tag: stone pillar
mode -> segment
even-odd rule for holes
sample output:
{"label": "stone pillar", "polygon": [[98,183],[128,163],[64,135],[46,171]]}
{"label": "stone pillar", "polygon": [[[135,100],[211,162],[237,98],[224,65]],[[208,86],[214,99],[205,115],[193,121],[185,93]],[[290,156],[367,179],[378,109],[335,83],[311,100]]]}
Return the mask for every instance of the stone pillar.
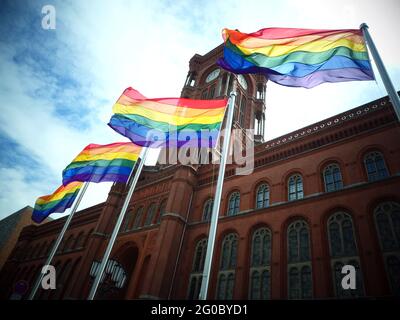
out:
{"label": "stone pillar", "polygon": [[[284,299],[283,295],[285,290],[283,290],[282,285],[282,277],[281,273],[287,267],[283,265],[283,261],[287,261],[281,256],[282,250],[282,237],[279,223],[275,223],[275,224],[271,226],[272,235],[271,266],[271,299]],[[283,252],[284,255],[287,252]]]}
{"label": "stone pillar", "polygon": [[313,290],[313,297],[317,299],[326,298],[329,296],[328,282],[330,282],[332,278],[328,271],[329,269],[330,260],[329,253],[327,256],[323,246],[327,245],[326,240],[326,234],[322,232],[323,227],[320,223],[320,216],[316,215],[311,216],[312,220],[310,226],[310,231],[311,247]]}
{"label": "stone pillar", "polygon": [[166,207],[166,211],[162,218],[155,246],[155,250],[151,257],[146,276],[140,281],[144,281],[143,289],[138,298],[157,299],[167,299],[169,293],[174,270],[178,255],[180,245],[192,196],[194,187],[196,184],[196,175],[194,169],[189,166],[181,166],[177,168],[171,184],[171,187]]}

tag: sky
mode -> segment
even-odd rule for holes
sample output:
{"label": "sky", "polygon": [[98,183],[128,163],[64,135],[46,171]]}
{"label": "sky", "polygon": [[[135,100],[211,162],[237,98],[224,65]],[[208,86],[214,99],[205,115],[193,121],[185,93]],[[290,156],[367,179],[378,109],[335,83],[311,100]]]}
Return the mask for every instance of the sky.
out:
{"label": "sky", "polygon": [[[189,61],[194,54],[205,54],[222,42],[221,31],[224,27],[250,32],[269,27],[284,27],[330,29],[358,28],[361,23],[366,23],[397,90],[400,90],[400,65],[398,32],[400,28],[400,0],[346,0],[324,1],[317,0],[203,1],[100,1],[0,0],[0,220],[27,205],[33,206],[37,197],[50,194],[61,184],[61,174],[66,165],[89,143],[103,144],[128,140],[113,131],[106,125],[111,115],[112,105],[126,87],[132,86],[148,97],[174,97],[179,96],[187,74]],[[324,84],[312,89],[291,88],[268,83],[266,95],[266,140],[274,138],[386,95],[387,94],[378,75],[376,81],[371,81]],[[80,207],[84,208],[106,200],[110,183],[90,184]],[[53,5],[56,11],[56,29],[48,30],[42,29],[42,8],[46,5]]]}

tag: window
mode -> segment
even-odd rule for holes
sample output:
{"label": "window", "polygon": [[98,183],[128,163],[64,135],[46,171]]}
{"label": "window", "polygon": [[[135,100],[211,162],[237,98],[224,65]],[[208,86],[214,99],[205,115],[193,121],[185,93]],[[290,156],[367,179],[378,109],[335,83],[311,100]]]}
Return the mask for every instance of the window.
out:
{"label": "window", "polygon": [[202,279],[204,264],[206,254],[207,244],[207,239],[205,238],[197,242],[193,262],[192,273],[191,271],[189,282],[188,299],[192,300],[194,299],[198,299],[200,291]]}
{"label": "window", "polygon": [[259,83],[257,86],[256,99],[264,99],[264,87],[262,83]]}
{"label": "window", "polygon": [[167,200],[166,199],[162,201],[160,205],[158,219],[157,218],[157,223],[160,223],[161,221],[162,216],[165,214],[166,204],[167,204]]}
{"label": "window", "polygon": [[323,174],[324,181],[325,187],[325,191],[327,192],[339,190],[343,188],[343,184],[342,177],[339,166],[336,164],[332,164],[325,167]]}
{"label": "window", "polygon": [[208,95],[208,99],[213,99],[215,94],[215,90],[216,86],[214,85],[212,85],[209,90]]}
{"label": "window", "polygon": [[80,232],[75,241],[74,247],[75,249],[82,248],[84,246],[85,238],[84,232],[82,232],[84,231]]}
{"label": "window", "polygon": [[208,90],[208,88],[207,88],[203,90],[201,95],[201,99],[204,100],[208,99],[207,98]]}
{"label": "window", "polygon": [[152,224],[157,208],[156,204],[154,203],[152,204],[151,204],[148,210],[146,218],[144,225],[147,226]]}
{"label": "window", "polygon": [[262,184],[257,188],[256,197],[256,207],[257,209],[261,208],[265,208],[269,206],[269,186],[266,184]]}
{"label": "window", "polygon": [[303,198],[303,184],[301,175],[297,174],[290,176],[288,183],[288,199],[289,201]]}
{"label": "window", "polygon": [[71,237],[70,235],[66,241],[65,241],[63,250],[64,252],[69,251],[72,249],[73,249],[74,239],[72,234]]}
{"label": "window", "polygon": [[[335,293],[337,297],[347,298],[363,296],[363,289],[362,276],[356,243],[354,235],[354,231],[352,219],[350,215],[344,212],[338,212],[331,215],[328,220],[328,233],[331,261],[331,268],[332,268]],[[356,271],[356,289],[344,290],[342,287],[341,282],[343,278],[341,271],[344,265],[351,265],[355,267]]]}
{"label": "window", "polygon": [[269,229],[265,228],[260,228],[253,233],[251,251],[250,284],[249,299],[270,299],[270,275],[271,271],[270,267],[271,259],[271,233]]}
{"label": "window", "polygon": [[238,192],[234,192],[230,195],[229,200],[228,211],[227,215],[229,216],[237,214],[239,212],[240,202],[240,193]]}
{"label": "window", "polygon": [[381,203],[375,208],[374,212],[375,222],[385,265],[388,278],[393,294],[400,297],[400,204],[396,202],[390,201]]}
{"label": "window", "polygon": [[134,222],[133,229],[139,228],[141,226],[141,222],[143,213],[143,207],[139,207],[137,211],[136,212],[135,220]]}
{"label": "window", "polygon": [[229,300],[233,299],[233,295],[235,278],[235,274],[237,254],[238,236],[234,233],[230,233],[224,237],[221,250],[221,256],[219,274],[218,272],[217,288],[216,299]]}
{"label": "window", "polygon": [[297,220],[289,225],[287,234],[288,252],[288,295],[289,299],[311,299],[313,294],[312,285],[312,270],[311,265],[310,242],[309,229],[307,223],[303,220]]}
{"label": "window", "polygon": [[387,177],[389,174],[383,156],[380,152],[374,151],[376,152],[371,152],[367,154],[364,158],[364,162],[368,178],[368,181],[374,181]]}
{"label": "window", "polygon": [[203,209],[203,215],[202,220],[205,221],[210,221],[212,212],[213,204],[213,199],[208,199],[205,203]]}
{"label": "window", "polygon": [[66,240],[64,238],[60,243],[58,247],[56,252],[57,254],[61,253],[64,248]]}
{"label": "window", "polygon": [[88,233],[87,235],[83,246],[85,247],[87,245],[90,238],[94,232],[94,228],[92,228]]}
{"label": "window", "polygon": [[240,101],[239,116],[239,125],[243,128],[245,124],[245,115],[246,103],[246,99],[244,95],[242,95],[241,102]]}
{"label": "window", "polygon": [[129,209],[129,210],[126,214],[124,224],[122,230],[123,231],[128,231],[130,229],[132,222],[134,218],[134,211],[133,209]]}

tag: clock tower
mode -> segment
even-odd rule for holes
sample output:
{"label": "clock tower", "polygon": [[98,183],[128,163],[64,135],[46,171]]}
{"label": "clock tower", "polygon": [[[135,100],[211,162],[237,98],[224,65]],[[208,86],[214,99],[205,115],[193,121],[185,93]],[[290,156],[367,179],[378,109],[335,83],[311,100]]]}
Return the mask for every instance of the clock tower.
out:
{"label": "clock tower", "polygon": [[[223,44],[222,44],[204,55],[195,54],[191,59],[189,63],[189,70],[181,93],[181,97],[196,99],[219,99],[228,97],[233,85],[235,75],[217,66],[217,60],[223,56]],[[254,129],[254,139],[256,144],[264,142],[265,116],[265,104],[266,78],[262,75],[245,74],[247,75],[237,75],[238,82],[233,124],[233,128],[238,129]]]}

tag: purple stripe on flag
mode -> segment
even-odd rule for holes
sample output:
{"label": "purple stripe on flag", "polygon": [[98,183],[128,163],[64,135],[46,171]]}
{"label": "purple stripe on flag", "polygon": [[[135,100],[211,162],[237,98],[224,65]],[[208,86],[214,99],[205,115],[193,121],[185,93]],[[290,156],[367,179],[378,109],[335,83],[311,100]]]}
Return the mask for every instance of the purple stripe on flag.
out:
{"label": "purple stripe on flag", "polygon": [[317,71],[308,75],[304,77],[294,77],[282,75],[272,74],[266,74],[268,79],[278,84],[288,86],[295,87],[299,87],[312,88],[322,83],[327,82],[340,82],[362,80],[373,80],[374,78],[372,70],[353,68],[344,68],[342,69],[338,69]]}
{"label": "purple stripe on flag", "polygon": [[63,184],[66,185],[71,182],[76,181],[78,181],[85,182],[85,181],[97,183],[102,182],[117,182],[126,183],[129,177],[129,175],[125,175],[113,173],[95,174],[86,173],[84,174],[77,174],[73,176],[69,177],[65,177],[63,180]]}

